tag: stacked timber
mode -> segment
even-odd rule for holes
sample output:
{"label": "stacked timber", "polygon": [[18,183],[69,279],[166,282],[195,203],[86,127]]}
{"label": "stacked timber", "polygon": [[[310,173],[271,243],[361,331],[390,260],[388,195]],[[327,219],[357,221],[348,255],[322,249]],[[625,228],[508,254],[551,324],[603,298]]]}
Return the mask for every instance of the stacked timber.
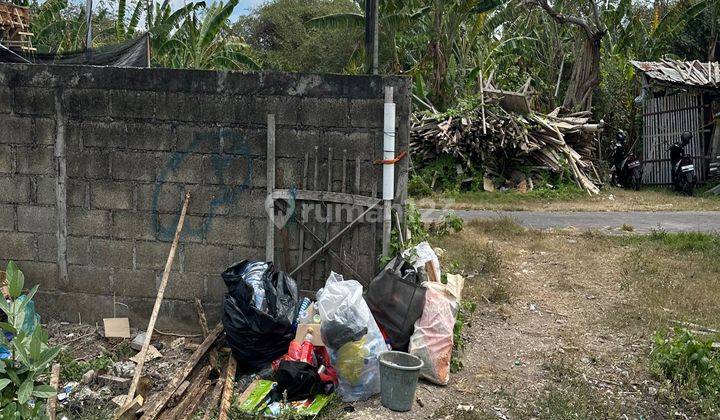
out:
{"label": "stacked timber", "polygon": [[591,160],[595,150],[598,125],[590,123],[591,112],[582,112],[560,116],[558,109],[547,115],[533,112],[525,114],[506,111],[498,105],[497,98],[486,99],[486,103],[477,109],[470,110],[457,115],[437,114],[416,116],[413,121],[410,146],[414,164],[423,166],[431,163],[443,155],[451,155],[462,164],[470,164],[476,167],[482,167],[487,176],[496,176],[506,174],[515,169],[535,167],[557,172],[568,170],[577,184],[591,195],[599,193],[599,178]]}

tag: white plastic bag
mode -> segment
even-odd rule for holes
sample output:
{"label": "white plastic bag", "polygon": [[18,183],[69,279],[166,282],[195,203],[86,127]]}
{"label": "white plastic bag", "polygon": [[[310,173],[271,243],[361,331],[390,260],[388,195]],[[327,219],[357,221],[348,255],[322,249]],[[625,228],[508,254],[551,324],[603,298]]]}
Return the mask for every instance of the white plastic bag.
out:
{"label": "white plastic bag", "polygon": [[354,401],[366,399],[380,392],[379,366],[378,357],[380,353],[388,350],[386,343],[367,305],[362,296],[363,286],[355,280],[344,280],[342,275],[332,272],[318,297],[318,307],[321,319],[321,335],[330,355],[332,364],[338,373],[339,384],[337,390],[344,401]]}
{"label": "white plastic bag", "polygon": [[425,268],[425,265],[428,261],[432,261],[435,274],[435,278],[439,281],[441,277],[441,272],[439,259],[429,243],[425,241],[420,243],[414,247],[406,250],[402,253],[402,257],[411,263],[415,269]]}

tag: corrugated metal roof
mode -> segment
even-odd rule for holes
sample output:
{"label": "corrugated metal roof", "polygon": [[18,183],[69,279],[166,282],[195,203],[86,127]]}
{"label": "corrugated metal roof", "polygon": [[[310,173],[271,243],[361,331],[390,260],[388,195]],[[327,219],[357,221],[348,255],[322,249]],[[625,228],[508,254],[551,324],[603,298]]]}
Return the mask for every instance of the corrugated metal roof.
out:
{"label": "corrugated metal roof", "polygon": [[715,62],[705,63],[697,61],[684,62],[673,60],[663,60],[659,62],[647,62],[631,61],[631,64],[651,79],[663,82],[698,87],[716,89],[720,89],[720,62]]}

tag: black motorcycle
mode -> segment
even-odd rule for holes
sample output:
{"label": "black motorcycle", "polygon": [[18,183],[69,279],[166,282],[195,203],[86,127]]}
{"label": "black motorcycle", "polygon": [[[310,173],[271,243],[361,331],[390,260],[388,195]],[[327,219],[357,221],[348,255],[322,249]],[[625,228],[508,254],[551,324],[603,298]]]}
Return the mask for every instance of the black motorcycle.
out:
{"label": "black motorcycle", "polygon": [[640,189],[642,181],[642,162],[634,152],[626,153],[625,147],[627,135],[622,131],[618,131],[615,144],[613,151],[613,167],[612,180],[615,185],[625,188],[631,188],[637,191]]}
{"label": "black motorcycle", "polygon": [[685,148],[689,143],[692,138],[692,134],[688,132],[684,132],[680,141],[675,143],[669,148],[672,176],[673,187],[675,191],[691,196],[693,195],[696,180],[693,159],[685,153]]}

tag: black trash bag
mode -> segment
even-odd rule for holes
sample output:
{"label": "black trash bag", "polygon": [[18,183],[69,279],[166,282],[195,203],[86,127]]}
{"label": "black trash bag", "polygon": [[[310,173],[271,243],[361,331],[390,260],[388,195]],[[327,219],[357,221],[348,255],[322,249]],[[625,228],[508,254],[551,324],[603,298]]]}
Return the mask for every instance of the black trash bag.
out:
{"label": "black trash bag", "polygon": [[[321,324],[321,337],[323,342],[331,349],[340,349],[345,344],[349,342],[354,342],[359,340],[366,335],[368,331],[367,326],[349,325],[334,319],[332,320],[327,320]],[[352,327],[358,327],[355,329]]]}
{"label": "black trash bag", "polygon": [[421,286],[425,276],[421,276],[416,269],[398,254],[371,282],[364,297],[375,319],[389,337],[392,348],[399,351],[407,351],[410,338],[414,331],[414,323],[422,316],[425,300],[426,288]]}
{"label": "black trash bag", "polygon": [[[258,276],[257,270],[253,271],[246,270],[255,263],[245,260],[230,267],[221,275],[229,289],[224,298],[222,322],[226,333],[226,338],[240,369],[244,371],[259,371],[269,363],[286,353],[290,342],[295,337],[292,325],[297,312],[298,302],[298,293],[295,281],[286,272],[275,272],[272,264],[267,262],[267,269]],[[261,308],[256,307],[257,295],[253,286],[261,285],[260,290],[264,293]],[[242,274],[254,273],[252,279],[245,279]]]}
{"label": "black trash bag", "polygon": [[310,364],[300,361],[288,361],[282,360],[275,374],[275,380],[278,384],[273,390],[271,396],[272,401],[282,401],[284,397],[283,392],[287,391],[287,402],[303,400],[325,392],[325,386],[322,382],[319,375],[314,367]]}

